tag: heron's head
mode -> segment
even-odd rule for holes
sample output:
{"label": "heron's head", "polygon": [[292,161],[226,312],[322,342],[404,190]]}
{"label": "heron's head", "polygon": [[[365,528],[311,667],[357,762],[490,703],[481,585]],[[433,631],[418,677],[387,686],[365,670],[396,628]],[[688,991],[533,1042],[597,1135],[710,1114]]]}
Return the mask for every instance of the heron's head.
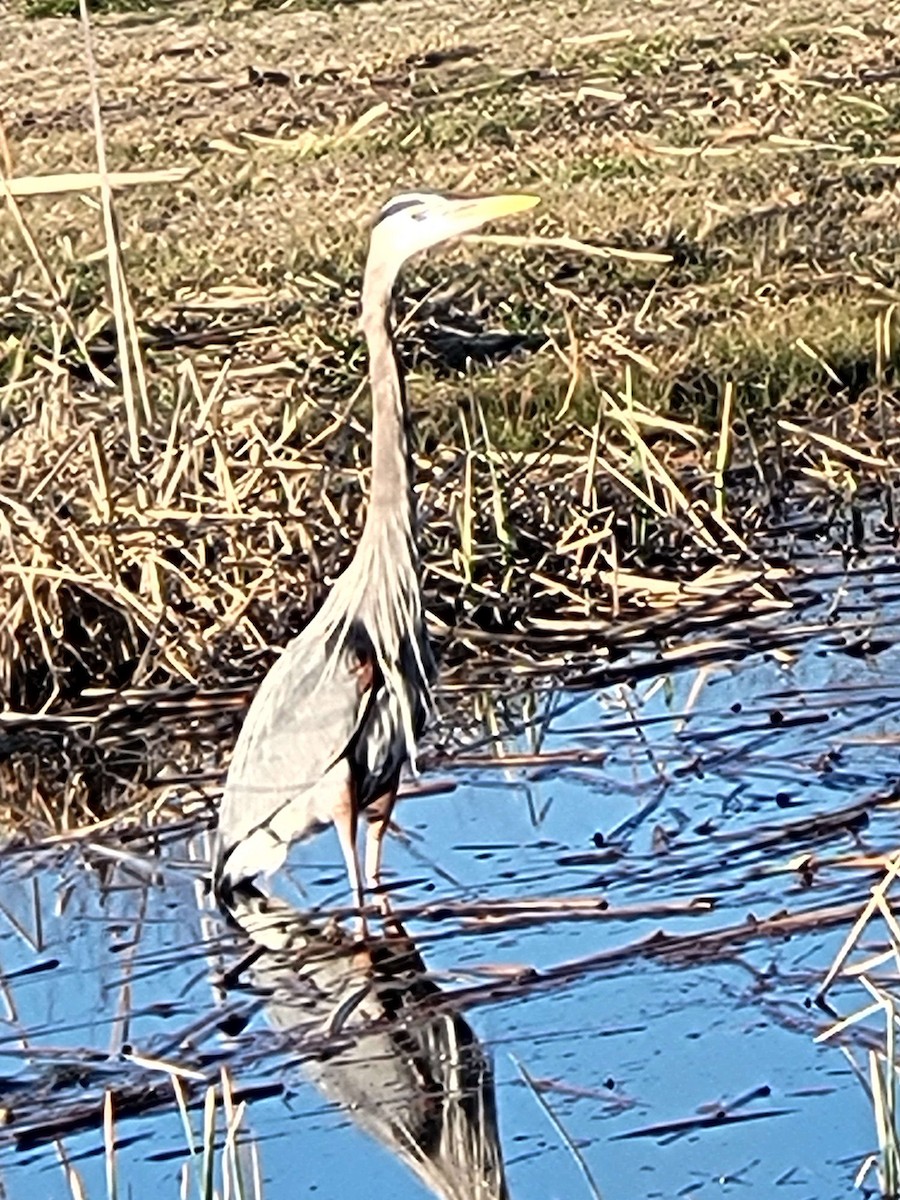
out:
{"label": "heron's head", "polygon": [[371,245],[377,257],[397,267],[416,254],[475,230],[489,221],[526,210],[539,203],[539,197],[530,194],[458,195],[430,192],[410,192],[397,195],[387,201],[376,216],[372,226]]}

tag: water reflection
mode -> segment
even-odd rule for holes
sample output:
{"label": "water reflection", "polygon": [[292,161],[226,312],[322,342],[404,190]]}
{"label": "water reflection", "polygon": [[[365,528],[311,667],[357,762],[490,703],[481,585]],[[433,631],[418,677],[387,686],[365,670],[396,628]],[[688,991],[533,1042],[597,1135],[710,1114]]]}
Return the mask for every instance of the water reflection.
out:
{"label": "water reflection", "polygon": [[[412,938],[397,919],[387,916],[379,933],[371,932],[366,942],[354,941],[334,923],[318,924],[275,897],[247,894],[235,896],[230,915],[246,937],[248,955],[229,977],[230,984],[249,985],[264,997],[264,1012],[270,1024],[303,1052],[303,1071],[326,1098],[344,1109],[354,1123],[398,1156],[435,1195],[449,1200],[507,1200],[508,1194],[498,1133],[493,1075],[490,1062],[470,1025],[459,1012],[442,1006],[440,988],[434,983]],[[310,1045],[322,1047],[310,1057]]]}
{"label": "water reflection", "polygon": [[[482,1030],[497,1029],[567,1134],[551,1137],[535,1093],[498,1060],[508,1172],[517,1200],[583,1194],[573,1144],[613,1197],[735,1191],[770,1197],[788,1185],[820,1200],[846,1195],[875,1134],[857,1079],[832,1050],[812,1042],[826,1020],[810,1003],[861,904],[881,875],[880,855],[896,847],[900,644],[895,564],[878,579],[843,593],[841,626],[826,623],[835,602],[822,581],[821,633],[789,620],[771,632],[797,657],[771,656],[772,642],[706,639],[696,673],[637,655],[614,665],[638,681],[593,694],[526,692],[521,706],[502,688],[483,741],[463,717],[492,692],[471,689],[446,720],[447,740],[399,814],[406,837],[391,846],[392,893],[406,921],[427,931],[427,966],[454,979],[453,1004],[485,1005]],[[199,1146],[202,1104],[225,1066],[236,1105],[248,1101],[246,1134],[259,1144],[267,1200],[303,1194],[351,1197],[363,1179],[369,1196],[505,1196],[491,1079],[483,1051],[434,985],[403,928],[387,926],[364,952],[338,932],[287,909],[247,903],[239,953],[260,955],[235,978],[225,1005],[210,1002],[209,981],[236,940],[197,898],[209,856],[200,831],[211,814],[219,742],[204,724],[175,756],[158,806],[136,792],[122,813],[65,835],[36,830],[37,849],[19,841],[0,854],[0,1110],[0,1176],[9,1194],[72,1198],[73,1186],[47,1182],[63,1157],[84,1179],[80,1195],[106,1196],[102,1127],[108,1095],[115,1116],[120,1195],[178,1194],[173,1178],[191,1158],[171,1076],[179,1072]],[[328,835],[297,849],[284,880],[324,913],[347,892],[338,847]],[[2,776],[0,791],[13,813],[26,803],[47,824],[52,786]],[[295,1077],[300,1058],[325,1095],[350,1111],[340,1130]],[[875,655],[862,636],[874,607],[885,648]],[[155,727],[140,734],[157,755],[167,750]],[[855,1000],[839,992],[829,999],[844,1013]],[[398,1153],[389,1162],[363,1130]],[[78,804],[70,781],[65,821]],[[92,747],[113,735],[96,727]]]}

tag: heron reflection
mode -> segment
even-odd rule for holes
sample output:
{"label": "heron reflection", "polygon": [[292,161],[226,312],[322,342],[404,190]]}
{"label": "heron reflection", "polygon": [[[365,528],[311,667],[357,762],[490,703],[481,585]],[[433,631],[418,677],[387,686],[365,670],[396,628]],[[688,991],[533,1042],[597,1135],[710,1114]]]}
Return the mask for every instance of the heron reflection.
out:
{"label": "heron reflection", "polygon": [[277,899],[246,891],[233,894],[229,915],[239,925],[252,950],[239,974],[242,984],[263,995],[266,1020],[299,1051],[304,1072],[325,1097],[345,1110],[354,1123],[398,1156],[435,1195],[446,1200],[507,1200],[508,1196],[498,1132],[493,1075],[490,1060],[462,1014],[440,1004],[441,990],[428,976],[419,950],[398,919],[390,917],[365,943],[350,938],[331,924],[321,925]]}

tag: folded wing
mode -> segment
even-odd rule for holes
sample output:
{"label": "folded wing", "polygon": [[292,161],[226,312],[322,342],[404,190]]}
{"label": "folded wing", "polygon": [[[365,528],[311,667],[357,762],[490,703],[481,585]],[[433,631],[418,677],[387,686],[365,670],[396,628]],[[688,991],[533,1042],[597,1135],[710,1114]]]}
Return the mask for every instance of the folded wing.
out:
{"label": "folded wing", "polygon": [[356,740],[372,696],[373,677],[366,652],[358,637],[345,637],[326,646],[310,626],[290,644],[262,682],[241,730],[228,774],[219,817],[216,886],[232,887],[241,880],[272,872],[282,865],[290,843],[329,823],[335,803],[352,783],[348,754]]}

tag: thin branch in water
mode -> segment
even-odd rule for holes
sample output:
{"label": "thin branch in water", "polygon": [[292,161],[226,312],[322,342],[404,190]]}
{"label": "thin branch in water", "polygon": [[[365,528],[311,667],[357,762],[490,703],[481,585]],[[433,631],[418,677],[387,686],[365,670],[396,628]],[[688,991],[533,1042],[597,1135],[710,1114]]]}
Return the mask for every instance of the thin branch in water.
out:
{"label": "thin branch in water", "polygon": [[587,1184],[591,1195],[596,1200],[602,1200],[602,1195],[590,1169],[583,1155],[552,1108],[543,1096],[535,1081],[522,1063],[514,1055],[510,1056],[520,1076],[546,1114],[550,1122],[556,1130],[573,1157]]}

